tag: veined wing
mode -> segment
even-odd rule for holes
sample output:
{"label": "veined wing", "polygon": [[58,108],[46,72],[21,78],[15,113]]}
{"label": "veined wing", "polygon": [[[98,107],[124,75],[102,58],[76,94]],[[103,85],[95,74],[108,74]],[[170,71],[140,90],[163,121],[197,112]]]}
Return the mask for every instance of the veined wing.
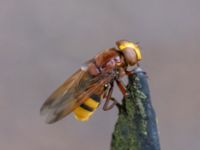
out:
{"label": "veined wing", "polygon": [[90,96],[91,94],[96,92],[102,90],[103,85],[110,81],[113,78],[106,73],[103,73],[95,77],[92,76],[85,70],[80,69],[67,80],[54,92],[52,94],[46,101],[43,105],[41,109],[41,114],[48,114],[46,122],[49,123],[53,123],[61,119],[67,115],[71,112],[77,107],[84,102],[84,100]]}

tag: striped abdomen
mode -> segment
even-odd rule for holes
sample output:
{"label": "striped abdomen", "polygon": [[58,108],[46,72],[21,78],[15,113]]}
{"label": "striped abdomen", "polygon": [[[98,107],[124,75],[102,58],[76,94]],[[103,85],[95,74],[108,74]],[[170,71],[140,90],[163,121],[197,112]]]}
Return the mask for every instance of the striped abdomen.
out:
{"label": "striped abdomen", "polygon": [[77,108],[73,111],[76,119],[82,121],[87,121],[91,116],[97,108],[99,106],[100,102],[100,97],[94,94],[92,95],[83,102],[85,103],[83,103]]}

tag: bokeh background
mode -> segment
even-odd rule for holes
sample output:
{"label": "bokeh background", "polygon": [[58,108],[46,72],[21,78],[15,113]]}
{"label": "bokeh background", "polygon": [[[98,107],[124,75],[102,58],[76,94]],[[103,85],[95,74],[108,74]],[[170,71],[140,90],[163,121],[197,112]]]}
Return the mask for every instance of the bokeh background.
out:
{"label": "bokeh background", "polygon": [[[39,110],[42,104],[52,91],[76,70],[85,61],[93,57],[96,53],[105,48],[113,47],[116,40],[123,39],[128,39],[134,41],[139,42],[142,48],[143,58],[142,66],[148,72],[153,104],[157,114],[159,124],[160,138],[162,150],[185,150],[192,149],[196,150],[200,148],[200,107],[200,83],[199,79],[200,75],[199,67],[200,61],[200,1],[196,0],[153,0],[149,1],[133,0],[100,0],[23,0],[0,0],[0,112],[0,149],[5,150],[34,150],[38,149],[47,150],[108,150],[110,146],[111,136],[115,122],[117,118],[117,108],[105,113],[99,109],[94,115],[89,122],[83,123],[76,121],[72,115],[57,123],[52,125],[48,125],[44,123],[44,118],[39,115]],[[119,98],[121,94],[117,94]]]}

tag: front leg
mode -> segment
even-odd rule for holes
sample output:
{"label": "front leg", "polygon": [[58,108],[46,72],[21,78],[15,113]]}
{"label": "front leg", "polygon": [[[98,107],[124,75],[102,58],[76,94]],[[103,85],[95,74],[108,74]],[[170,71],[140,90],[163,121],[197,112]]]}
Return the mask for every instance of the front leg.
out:
{"label": "front leg", "polygon": [[119,79],[117,79],[115,80],[120,90],[124,96],[127,96],[129,94],[126,92],[126,88],[125,85],[123,81]]}
{"label": "front leg", "polygon": [[[136,69],[130,70],[132,71],[127,70],[127,67],[125,67],[124,71],[125,69],[125,74],[129,76],[132,76],[134,74],[134,70]],[[137,61],[136,68],[140,68],[140,63],[138,62]]]}

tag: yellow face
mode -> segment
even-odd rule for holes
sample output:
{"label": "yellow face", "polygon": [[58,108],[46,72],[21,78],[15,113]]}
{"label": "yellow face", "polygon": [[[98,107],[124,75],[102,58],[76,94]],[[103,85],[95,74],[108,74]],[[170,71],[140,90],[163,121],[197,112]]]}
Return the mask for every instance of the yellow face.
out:
{"label": "yellow face", "polygon": [[117,41],[116,44],[119,50],[123,52],[121,53],[123,53],[125,58],[129,64],[130,66],[131,64],[131,66],[135,64],[142,59],[142,55],[140,49],[138,45],[132,42],[124,40],[119,40],[121,41]]}

